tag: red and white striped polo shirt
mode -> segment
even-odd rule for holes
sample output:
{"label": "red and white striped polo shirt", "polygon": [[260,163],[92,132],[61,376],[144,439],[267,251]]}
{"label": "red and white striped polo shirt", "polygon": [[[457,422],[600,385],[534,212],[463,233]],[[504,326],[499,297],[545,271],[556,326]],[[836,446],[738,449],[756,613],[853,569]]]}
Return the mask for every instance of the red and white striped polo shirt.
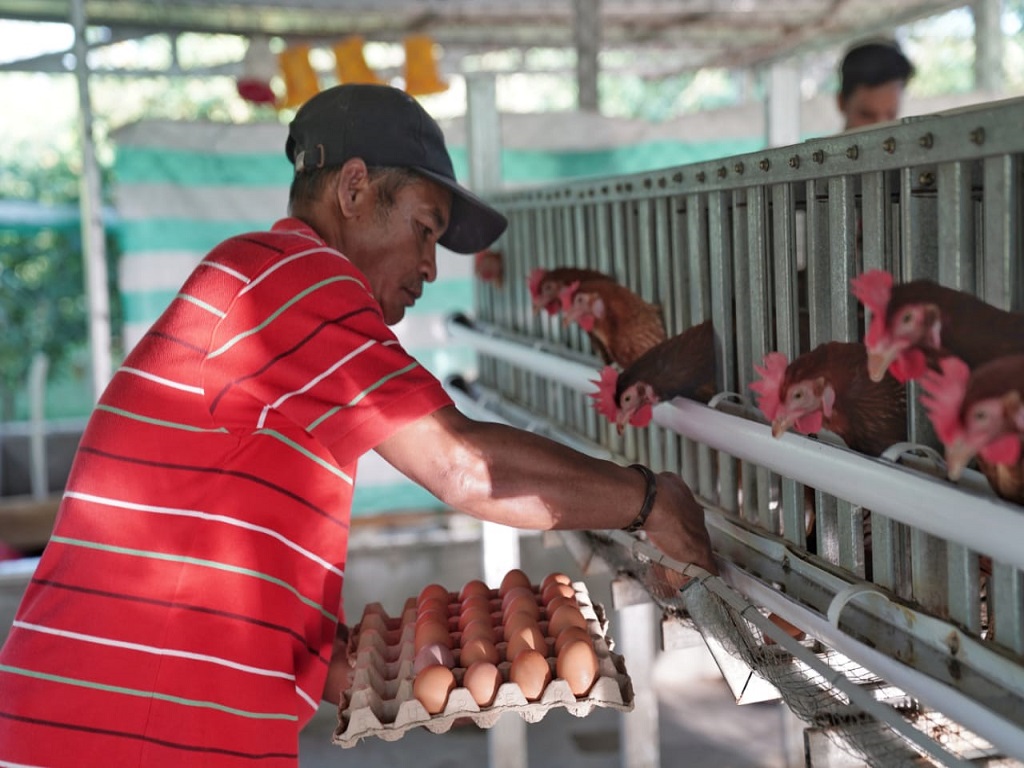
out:
{"label": "red and white striped polo shirt", "polygon": [[220,245],[197,267],[171,305],[117,371],[83,434],[54,531],[0,654],[0,765],[91,766],[258,766],[297,766],[298,733],[320,701],[341,601],[356,460],[397,429],[451,402],[438,382],[404,351],[386,324],[361,272],[299,220],[285,218],[269,232],[238,236]]}

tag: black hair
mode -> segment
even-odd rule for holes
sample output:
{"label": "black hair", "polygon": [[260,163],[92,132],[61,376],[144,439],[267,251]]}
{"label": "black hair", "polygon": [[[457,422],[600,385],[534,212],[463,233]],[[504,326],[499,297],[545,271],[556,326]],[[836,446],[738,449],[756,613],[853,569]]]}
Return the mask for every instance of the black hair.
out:
{"label": "black hair", "polygon": [[896,42],[875,40],[854,45],[846,53],[840,66],[841,94],[843,98],[849,97],[857,87],[864,86],[873,87],[896,80],[906,83],[914,74],[915,68],[908,58],[904,55]]}

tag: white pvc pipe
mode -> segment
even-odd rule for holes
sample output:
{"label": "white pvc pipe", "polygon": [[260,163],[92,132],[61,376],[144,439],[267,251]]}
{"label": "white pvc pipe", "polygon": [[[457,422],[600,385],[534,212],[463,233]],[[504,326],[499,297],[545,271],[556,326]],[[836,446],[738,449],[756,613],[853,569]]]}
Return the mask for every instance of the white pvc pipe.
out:
{"label": "white pvc pipe", "polygon": [[719,561],[725,581],[746,597],[806,631],[829,647],[833,648],[924,703],[928,707],[941,712],[986,740],[1005,754],[1018,758],[1024,758],[1024,732],[1017,726],[958,691],[859,642],[835,627],[824,617],[788,599],[778,591],[769,587],[730,563]]}
{"label": "white pvc pipe", "polygon": [[545,352],[537,348],[484,333],[456,322],[449,322],[446,327],[452,337],[490,356],[495,356],[539,373],[552,380],[583,392],[594,392],[597,388],[591,381],[599,378],[600,371],[592,367]]}
{"label": "white pvc pipe", "polygon": [[961,544],[1018,569],[1024,569],[1024,549],[1019,545],[1024,536],[1024,515],[1002,502],[961,491],[952,485],[885,462],[789,433],[775,439],[767,425],[717,412],[699,403],[678,399],[669,404],[661,404],[654,409],[654,421],[667,428],[793,479],[944,539]]}
{"label": "white pvc pipe", "polygon": [[[717,411],[694,401],[679,399],[654,407],[654,423],[697,441],[869,509],[943,539],[962,544],[1002,563],[1024,571],[1024,515],[1003,501],[963,491],[952,484],[892,464],[791,433],[773,439],[769,426]],[[584,393],[592,392],[598,372],[587,366],[526,345],[449,322],[451,335],[492,356],[498,357]]]}

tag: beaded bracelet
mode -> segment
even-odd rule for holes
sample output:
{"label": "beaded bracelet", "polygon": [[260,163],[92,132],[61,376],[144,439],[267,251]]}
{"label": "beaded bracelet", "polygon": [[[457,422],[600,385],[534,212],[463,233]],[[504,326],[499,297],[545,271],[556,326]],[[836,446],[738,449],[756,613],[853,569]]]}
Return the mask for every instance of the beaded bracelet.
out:
{"label": "beaded bracelet", "polygon": [[645,497],[641,508],[635,519],[627,526],[623,530],[631,533],[641,530],[644,526],[653,508],[657,493],[656,475],[647,467],[640,464],[633,464],[629,467],[638,471],[644,476],[646,483]]}

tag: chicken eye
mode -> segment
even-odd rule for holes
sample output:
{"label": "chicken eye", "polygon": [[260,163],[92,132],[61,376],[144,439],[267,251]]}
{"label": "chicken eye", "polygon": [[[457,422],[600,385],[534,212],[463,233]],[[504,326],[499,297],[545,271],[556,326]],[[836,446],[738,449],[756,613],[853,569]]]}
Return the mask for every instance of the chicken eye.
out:
{"label": "chicken eye", "polygon": [[907,325],[911,323],[913,319],[913,313],[910,311],[906,311],[902,316],[900,321],[903,325]]}
{"label": "chicken eye", "polygon": [[792,396],[793,400],[801,400],[803,397],[803,392],[799,390],[798,390],[794,392]]}

